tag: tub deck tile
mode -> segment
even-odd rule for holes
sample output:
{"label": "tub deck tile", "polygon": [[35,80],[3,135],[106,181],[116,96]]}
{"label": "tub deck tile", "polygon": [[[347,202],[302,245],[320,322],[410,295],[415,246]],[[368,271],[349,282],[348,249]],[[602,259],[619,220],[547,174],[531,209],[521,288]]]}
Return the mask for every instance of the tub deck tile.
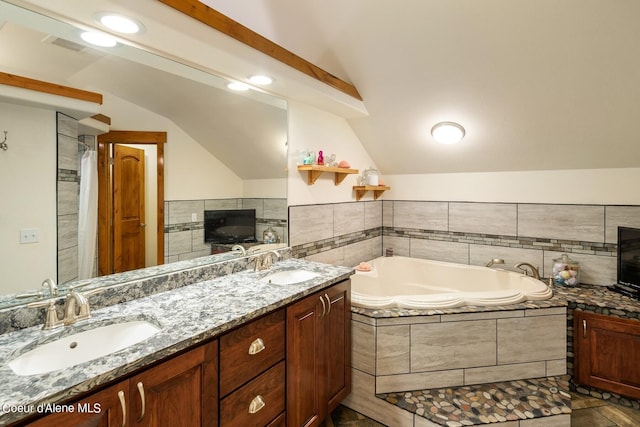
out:
{"label": "tub deck tile", "polygon": [[478,425],[531,419],[571,413],[571,396],[569,392],[569,376],[564,376],[510,381],[457,387],[377,394],[377,397],[403,409],[425,418],[438,425],[448,426],[455,422],[461,425]]}

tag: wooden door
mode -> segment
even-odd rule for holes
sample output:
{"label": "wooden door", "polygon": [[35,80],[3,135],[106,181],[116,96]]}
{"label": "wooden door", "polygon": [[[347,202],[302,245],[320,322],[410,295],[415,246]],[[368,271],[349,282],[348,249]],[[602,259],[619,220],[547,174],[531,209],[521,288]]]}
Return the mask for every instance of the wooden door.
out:
{"label": "wooden door", "polygon": [[578,311],[574,311],[575,376],[578,383],[593,386],[598,388],[638,399],[640,398],[640,366],[638,362],[640,358],[640,322],[634,320],[622,319]]}
{"label": "wooden door", "polygon": [[81,401],[70,404],[74,407],[74,412],[66,411],[54,413],[31,423],[26,426],[31,427],[119,427],[126,424],[126,408],[128,395],[126,395],[128,382],[125,381],[93,394]]}
{"label": "wooden door", "polygon": [[130,379],[130,413],[129,417],[131,426],[170,427],[217,426],[218,421],[217,368],[217,340],[169,360]]}
{"label": "wooden door", "polygon": [[327,312],[323,321],[324,331],[323,338],[325,354],[323,370],[323,390],[325,395],[322,399],[327,405],[327,413],[331,413],[351,391],[351,356],[350,333],[351,324],[350,297],[350,281],[347,280],[328,289],[325,294],[327,301]]}
{"label": "wooden door", "polygon": [[114,149],[113,180],[113,209],[114,273],[128,271],[145,267],[145,181],[144,150],[115,144]]}
{"label": "wooden door", "polygon": [[314,294],[294,304],[287,309],[286,329],[287,385],[287,402],[286,409],[288,427],[304,427],[318,426],[324,416],[320,399],[320,379],[322,344],[321,336],[322,309],[318,293]]}

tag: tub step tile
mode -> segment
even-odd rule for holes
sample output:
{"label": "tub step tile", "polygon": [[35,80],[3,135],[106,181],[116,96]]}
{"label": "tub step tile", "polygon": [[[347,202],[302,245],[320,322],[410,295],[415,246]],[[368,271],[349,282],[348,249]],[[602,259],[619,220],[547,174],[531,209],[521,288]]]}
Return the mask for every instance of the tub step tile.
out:
{"label": "tub step tile", "polygon": [[570,425],[571,399],[569,388],[569,376],[561,376],[510,381],[464,386],[377,394],[377,397],[427,420],[437,425],[447,426],[460,425],[460,426],[489,424],[523,426],[548,426]]}

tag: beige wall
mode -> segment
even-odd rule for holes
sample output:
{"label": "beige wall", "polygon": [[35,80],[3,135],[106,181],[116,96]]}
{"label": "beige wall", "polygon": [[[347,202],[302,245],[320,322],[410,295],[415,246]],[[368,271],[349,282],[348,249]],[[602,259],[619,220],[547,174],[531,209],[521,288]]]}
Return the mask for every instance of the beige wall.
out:
{"label": "beige wall", "polygon": [[338,186],[334,185],[332,174],[324,173],[314,185],[310,186],[306,184],[307,172],[298,172],[297,164],[302,163],[301,159],[302,153],[308,149],[315,152],[322,149],[326,157],[335,152],[337,161],[347,160],[353,168],[363,170],[375,165],[345,119],[298,102],[289,102],[289,156],[288,167],[289,171],[288,200],[289,205],[332,203],[356,200],[351,186],[356,185],[357,175],[350,175]]}
{"label": "beige wall", "polygon": [[[55,112],[18,105],[0,103],[0,142],[4,137],[4,130],[8,131],[8,151],[0,151],[0,240],[0,293],[11,293],[30,288],[37,289],[46,277],[56,278],[56,116]],[[21,229],[39,229],[39,243],[19,244],[19,233]]]}

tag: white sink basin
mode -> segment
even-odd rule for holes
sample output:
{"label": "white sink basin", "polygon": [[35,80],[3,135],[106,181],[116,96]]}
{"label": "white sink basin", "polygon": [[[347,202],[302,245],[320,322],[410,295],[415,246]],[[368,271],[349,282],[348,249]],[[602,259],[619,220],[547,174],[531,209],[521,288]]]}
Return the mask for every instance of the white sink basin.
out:
{"label": "white sink basin", "polygon": [[287,270],[269,274],[261,279],[264,282],[280,285],[294,284],[303,282],[319,276],[321,274],[305,270]]}
{"label": "white sink basin", "polygon": [[156,334],[161,328],[153,324],[142,320],[111,324],[61,337],[54,341],[42,344],[24,353],[10,361],[8,364],[16,375],[25,376],[46,373],[66,368],[95,359],[126,348],[142,341]]}

